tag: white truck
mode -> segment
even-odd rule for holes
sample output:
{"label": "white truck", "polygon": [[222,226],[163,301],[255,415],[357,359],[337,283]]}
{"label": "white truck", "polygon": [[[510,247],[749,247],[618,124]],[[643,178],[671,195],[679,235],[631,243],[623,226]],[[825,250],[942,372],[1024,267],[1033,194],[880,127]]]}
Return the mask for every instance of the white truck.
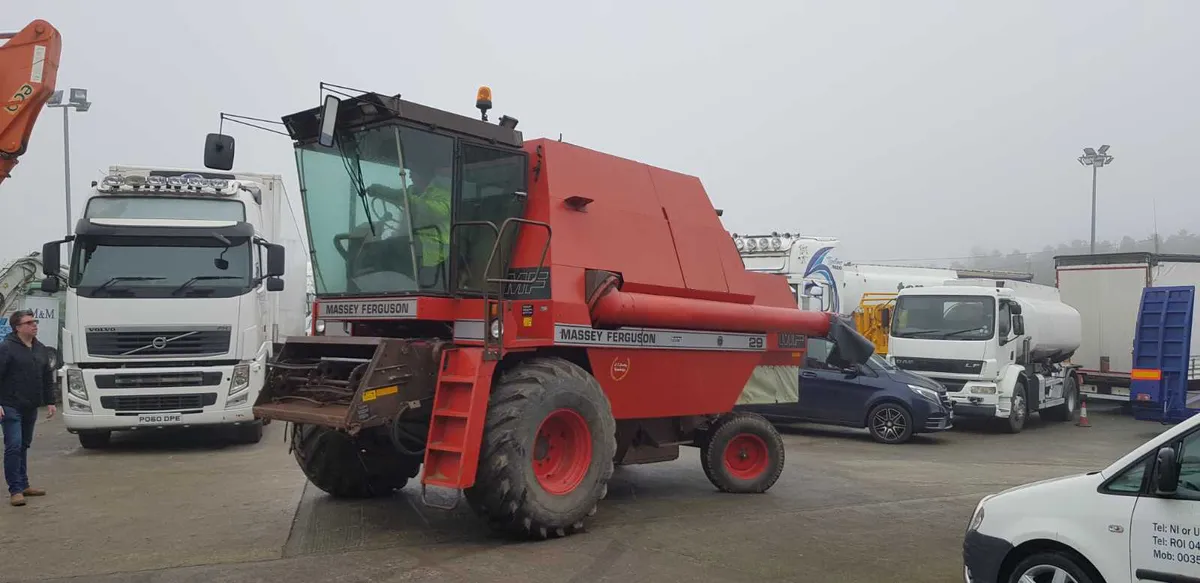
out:
{"label": "white truck", "polygon": [[1067,362],[1080,345],[1080,313],[1061,301],[1057,288],[1018,281],[950,280],[939,286],[905,288],[898,293],[889,331],[889,359],[900,368],[935,379],[946,387],[954,408],[954,417],[978,417],[1002,419],[1008,432],[1021,432],[1030,413],[1040,412],[1043,417],[1063,422],[1075,417],[1079,400],[1079,382],[1075,368]]}
{"label": "white truck", "polygon": [[286,336],[304,334],[306,310],[305,270],[307,253],[281,177],[270,174],[196,172],[184,169],[114,166],[89,197],[74,234],[43,246],[43,291],[59,291],[60,247],[67,242],[72,247],[65,285],[65,317],[62,335],[63,420],[85,448],[102,447],[114,431],[217,425],[231,429],[238,441],[256,443],[262,436],[262,423],[252,413],[269,358]]}
{"label": "white truck", "polygon": [[[1133,344],[1143,289],[1147,287],[1172,286],[1200,286],[1200,256],[1132,252],[1107,254],[1059,256],[1055,258],[1057,283],[1063,301],[1080,312],[1082,319],[1082,342],[1071,361],[1080,367],[1082,377],[1082,390],[1091,398],[1128,402],[1131,380]],[[1196,391],[1200,381],[1200,318],[1194,318],[1191,339],[1191,360],[1189,368],[1189,391]]]}
{"label": "white truck", "polygon": [[841,260],[838,254],[839,238],[808,236],[775,232],[764,235],[732,235],[746,269],[751,271],[784,274],[790,283],[801,309],[832,312],[851,317],[858,308],[865,294],[894,294],[905,287],[937,285],[951,279],[982,278],[1030,281],[1032,274],[911,266],[865,264]]}

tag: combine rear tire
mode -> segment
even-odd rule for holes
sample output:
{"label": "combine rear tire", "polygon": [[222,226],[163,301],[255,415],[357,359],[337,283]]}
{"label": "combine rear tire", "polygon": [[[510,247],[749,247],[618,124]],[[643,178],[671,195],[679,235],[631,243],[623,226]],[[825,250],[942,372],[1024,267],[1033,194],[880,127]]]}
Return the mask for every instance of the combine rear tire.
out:
{"label": "combine rear tire", "polygon": [[582,368],[564,359],[537,357],[521,363],[503,373],[492,390],[475,484],[464,492],[472,508],[499,530],[521,536],[544,539],[564,536],[583,530],[585,518],[595,513],[597,502],[606,495],[608,482],[613,472],[616,428],[609,402],[598,382]]}
{"label": "combine rear tire", "polygon": [[408,458],[374,443],[368,443],[363,439],[354,439],[344,432],[323,426],[295,424],[292,433],[294,455],[303,472],[316,487],[335,497],[344,498],[362,498],[388,496],[395,490],[403,488],[409,479],[418,473],[422,459]]}
{"label": "combine rear tire", "polygon": [[785,458],[782,438],[773,425],[760,415],[746,412],[724,414],[714,422],[701,442],[701,459],[703,470],[713,485],[724,492],[737,493],[762,493],[772,487],[783,471]]}

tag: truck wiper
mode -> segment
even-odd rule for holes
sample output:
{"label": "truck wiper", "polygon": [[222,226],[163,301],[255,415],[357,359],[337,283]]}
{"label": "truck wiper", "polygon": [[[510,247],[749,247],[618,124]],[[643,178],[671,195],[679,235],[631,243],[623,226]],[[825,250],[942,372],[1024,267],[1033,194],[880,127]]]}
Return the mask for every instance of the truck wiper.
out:
{"label": "truck wiper", "polygon": [[951,336],[968,332],[971,332],[980,330],[980,327],[975,327],[947,332],[942,335],[947,338]]}
{"label": "truck wiper", "polygon": [[111,278],[96,288],[93,292],[94,293],[98,292],[117,282],[126,281],[142,281],[161,280],[166,278],[161,277],[139,276],[117,276]]}
{"label": "truck wiper", "polygon": [[918,335],[923,335],[933,333],[937,333],[941,330],[933,329],[918,329],[916,330],[907,330],[903,332],[896,333],[895,336],[902,338],[907,338],[914,337]]}
{"label": "truck wiper", "polygon": [[195,283],[196,281],[207,280],[238,279],[243,279],[239,276],[221,275],[206,275],[204,276],[197,276],[191,278],[180,285],[172,291],[172,295],[175,295],[179,292]]}

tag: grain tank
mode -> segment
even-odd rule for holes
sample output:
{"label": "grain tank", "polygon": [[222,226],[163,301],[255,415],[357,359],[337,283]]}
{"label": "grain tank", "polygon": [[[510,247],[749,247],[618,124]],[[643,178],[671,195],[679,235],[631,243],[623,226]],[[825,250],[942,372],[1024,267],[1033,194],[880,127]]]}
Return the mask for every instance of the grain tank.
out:
{"label": "grain tank", "polygon": [[1062,422],[1074,418],[1079,400],[1079,380],[1074,366],[1066,364],[1080,344],[1080,317],[1077,311],[1060,300],[1057,288],[1010,280],[964,279],[949,281],[940,286],[902,289],[898,295],[889,330],[889,359],[902,368],[934,378],[947,387],[956,416],[997,418],[1012,432],[1021,431],[1029,414],[1036,413]]}

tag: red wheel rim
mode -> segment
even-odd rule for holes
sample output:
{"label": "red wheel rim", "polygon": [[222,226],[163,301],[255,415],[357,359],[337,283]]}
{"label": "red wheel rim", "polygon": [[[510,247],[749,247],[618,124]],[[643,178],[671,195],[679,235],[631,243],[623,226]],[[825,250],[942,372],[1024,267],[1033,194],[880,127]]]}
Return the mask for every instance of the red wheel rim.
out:
{"label": "red wheel rim", "polygon": [[570,493],[583,481],[592,460],[592,441],[590,431],[586,422],[580,414],[573,410],[563,408],[553,411],[541,424],[536,432],[533,455],[533,469],[538,482],[544,490],[553,495],[562,495]]}
{"label": "red wheel rim", "polygon": [[727,445],[724,452],[724,465],[728,472],[737,478],[747,480],[756,478],[767,470],[769,463],[769,452],[765,441],[756,435],[743,433],[734,437]]}

